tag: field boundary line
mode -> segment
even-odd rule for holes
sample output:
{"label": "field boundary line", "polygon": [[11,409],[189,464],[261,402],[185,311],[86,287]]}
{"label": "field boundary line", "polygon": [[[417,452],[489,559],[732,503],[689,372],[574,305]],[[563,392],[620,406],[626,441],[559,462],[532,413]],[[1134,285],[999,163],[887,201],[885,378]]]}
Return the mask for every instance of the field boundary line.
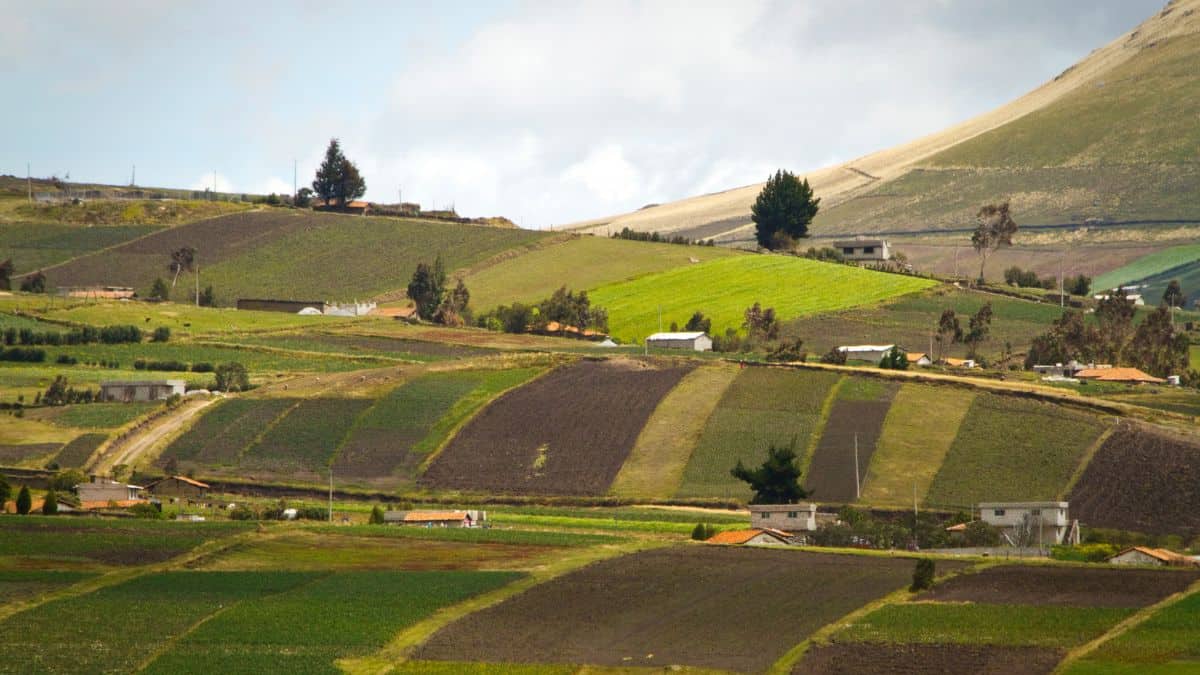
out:
{"label": "field boundary line", "polygon": [[315,399],[303,398],[297,398],[293,404],[278,415],[269,423],[264,426],[260,433],[256,434],[245,446],[240,449],[236,458],[236,463],[239,465],[251,448],[255,447],[271,430],[280,424],[282,420],[288,416],[293,412],[305,401]]}
{"label": "field boundary line", "polygon": [[250,351],[270,354],[295,355],[317,359],[335,358],[350,361],[372,361],[381,362],[376,367],[387,367],[394,364],[422,364],[427,362],[405,359],[383,355],[365,355],[336,352],[320,352],[252,344],[214,340],[194,339],[189,342],[197,346],[226,348],[242,351]]}
{"label": "field boundary line", "polygon": [[1109,425],[1084,452],[1062,491],[1058,495],[1058,501],[1065,500],[1072,491],[1086,470],[1092,460],[1100,448],[1115,432],[1120,423],[1116,422]]}
{"label": "field boundary line", "polygon": [[1108,642],[1119,637],[1130,630],[1135,628],[1150,619],[1160,611],[1183,600],[1192,595],[1200,592],[1200,579],[1185,589],[1169,596],[1160,601],[1142,609],[1118,623],[1108,631],[1096,638],[1084,644],[1069,651],[1052,672],[1052,675],[1059,675],[1066,672],[1067,667],[1091,654]]}
{"label": "field boundary line", "polygon": [[812,460],[819,445],[833,408],[841,389],[850,378],[843,374],[830,388],[822,405],[805,448],[799,467],[802,476],[808,473]]}
{"label": "field boundary line", "polygon": [[455,621],[498,604],[536,586],[575,571],[593,563],[671,544],[660,542],[649,543],[643,540],[635,540],[619,544],[590,547],[545,565],[502,587],[439,610],[429,617],[403,630],[381,649],[373,655],[338,660],[335,664],[344,672],[354,675],[386,675],[408,660],[414,651],[437,632]]}
{"label": "field boundary line", "polygon": [[[457,436],[459,432],[481,412],[501,397],[519,388],[530,384],[555,371],[564,364],[556,365],[552,364],[541,372],[521,382],[500,391],[485,399],[472,411],[446,432],[445,438],[433,449],[427,455],[417,467],[414,473],[415,478],[420,479],[431,465]],[[458,405],[464,399],[484,385],[482,383],[454,404]],[[451,406],[445,414],[452,412],[455,406]]]}

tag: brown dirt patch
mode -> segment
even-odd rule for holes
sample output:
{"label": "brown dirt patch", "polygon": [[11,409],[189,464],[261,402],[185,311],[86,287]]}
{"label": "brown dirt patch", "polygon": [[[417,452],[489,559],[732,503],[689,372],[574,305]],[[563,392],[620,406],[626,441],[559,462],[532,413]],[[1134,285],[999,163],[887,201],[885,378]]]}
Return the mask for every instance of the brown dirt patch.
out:
{"label": "brown dirt patch", "polygon": [[855,473],[855,438],[857,434],[859,481],[864,481],[897,386],[889,384],[878,399],[873,401],[839,399],[835,401],[808,470],[805,482],[806,489],[812,492],[811,496],[823,502],[852,502],[857,499]]}
{"label": "brown dirt patch", "polygon": [[943,601],[960,601],[1017,605],[1134,608],[1147,606],[1186,588],[1200,577],[1200,572],[1168,570],[1062,567],[1007,565],[988,568],[978,573],[960,575],[945,581],[922,595],[921,599]]}
{"label": "brown dirt patch", "polygon": [[876,598],[904,586],[911,578],[913,560],[903,559],[695,545],[653,550],[597,563],[535,587],[497,605],[465,617],[434,635],[413,657],[424,660],[560,663],[582,663],[619,666],[664,666],[672,664],[760,672],[821,626]]}
{"label": "brown dirt patch", "polygon": [[675,386],[692,367],[658,367],[647,363],[641,367],[605,362],[583,361],[560,369],[500,397],[464,427],[422,476],[421,483],[430,487],[535,494],[592,495],[605,494],[633,446],[646,421],[663,396]]}
{"label": "brown dirt patch", "polygon": [[1193,441],[1131,423],[1123,423],[1099,448],[1069,496],[1072,515],[1086,525],[1156,534],[1179,534],[1189,537],[1200,534],[1200,511],[1196,507],[1200,502],[1200,446]]}
{"label": "brown dirt patch", "polygon": [[963,645],[929,645],[852,643],[848,644],[831,644],[813,648],[792,671],[796,675],[955,675],[966,673],[981,675],[1039,674],[1052,672],[1064,655],[1060,650],[1034,647],[1006,647]]}

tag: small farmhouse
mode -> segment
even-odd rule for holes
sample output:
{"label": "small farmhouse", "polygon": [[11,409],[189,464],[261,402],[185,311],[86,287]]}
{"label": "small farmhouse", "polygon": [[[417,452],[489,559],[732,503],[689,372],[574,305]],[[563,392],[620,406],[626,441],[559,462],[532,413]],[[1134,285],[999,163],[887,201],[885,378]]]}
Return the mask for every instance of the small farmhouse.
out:
{"label": "small farmhouse", "polygon": [[879,364],[883,358],[895,345],[887,344],[889,345],[857,345],[841,346],[837,347],[838,351],[845,354],[847,361],[859,361]]}
{"label": "small farmhouse", "polygon": [[200,498],[206,497],[210,489],[210,485],[185,476],[170,476],[149,484],[146,488],[147,491],[157,496]]}
{"label": "small farmhouse", "polygon": [[747,529],[721,532],[706,540],[708,544],[784,546],[790,545],[788,538],[788,533],[775,530],[759,529]]}
{"label": "small farmhouse", "polygon": [[1146,565],[1188,567],[1200,566],[1199,560],[1164,549],[1135,546],[1123,550],[1107,559],[1109,563],[1120,565]]}
{"label": "small farmhouse", "polygon": [[818,527],[817,504],[809,503],[802,504],[753,504],[749,506],[751,516],[750,523],[752,528],[785,530],[790,532],[815,531]]}
{"label": "small farmhouse", "polygon": [[107,402],[140,402],[164,400],[173,395],[184,395],[186,391],[186,382],[182,380],[149,380],[145,381],[109,381],[100,383],[100,400]]}
{"label": "small farmhouse", "polygon": [[845,260],[852,261],[888,261],[891,257],[890,245],[887,240],[881,239],[855,238],[857,239],[836,241],[832,244],[842,255]]}
{"label": "small farmhouse", "polygon": [[385,511],[384,516],[384,524],[390,524],[410,526],[456,528],[463,527],[468,528],[482,526],[487,520],[487,512],[475,510],[457,510],[455,511]]}
{"label": "small farmhouse", "polygon": [[646,341],[648,347],[668,349],[683,349],[695,351],[712,351],[712,339],[704,332],[697,331],[695,332],[670,332],[656,333],[649,336]]}
{"label": "small farmhouse", "polygon": [[75,489],[79,499],[86,509],[96,505],[102,506],[112,502],[122,505],[131,502],[138,502],[143,501],[141,493],[143,487],[119,482],[109,478],[93,475],[89,482],[76,485]]}
{"label": "small farmhouse", "polygon": [[962,359],[950,357],[947,357],[941,360],[945,365],[953,368],[972,369],[977,367],[976,361],[973,359]]}
{"label": "small farmhouse", "polygon": [[927,366],[932,364],[933,362],[928,354],[921,352],[907,352],[906,356],[908,363],[913,366]]}
{"label": "small farmhouse", "polygon": [[1043,545],[1052,544],[1078,544],[1079,534],[1077,523],[1072,523],[1068,517],[1068,502],[993,502],[979,504],[981,520],[999,529],[1004,540],[1011,545],[1017,545],[1022,537],[1022,530],[1029,530],[1025,534],[1035,542],[1039,542]]}
{"label": "small farmhouse", "polygon": [[1136,368],[1128,367],[1097,367],[1080,370],[1075,375],[1078,379],[1102,382],[1117,382],[1133,384],[1152,383],[1165,383],[1165,379],[1152,376]]}

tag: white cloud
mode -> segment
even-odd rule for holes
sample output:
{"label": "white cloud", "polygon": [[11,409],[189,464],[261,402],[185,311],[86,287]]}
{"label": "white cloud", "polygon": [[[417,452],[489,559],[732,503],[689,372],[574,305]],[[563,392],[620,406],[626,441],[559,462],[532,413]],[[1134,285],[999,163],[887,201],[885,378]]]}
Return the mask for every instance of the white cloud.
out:
{"label": "white cloud", "polygon": [[268,194],[291,195],[293,191],[293,184],[280,178],[273,176],[259,183],[248,192],[255,194]]}
{"label": "white cloud", "polygon": [[193,190],[203,190],[208,189],[213,190],[215,185],[215,192],[233,192],[234,188],[229,179],[224,175],[218,172],[213,173],[205,173],[189,184],[188,189]]}
{"label": "white cloud", "polygon": [[620,146],[610,145],[592,151],[585,159],[568,167],[562,174],[562,181],[570,183],[583,185],[596,200],[606,203],[621,203],[636,197],[642,189],[640,171],[625,158]]}

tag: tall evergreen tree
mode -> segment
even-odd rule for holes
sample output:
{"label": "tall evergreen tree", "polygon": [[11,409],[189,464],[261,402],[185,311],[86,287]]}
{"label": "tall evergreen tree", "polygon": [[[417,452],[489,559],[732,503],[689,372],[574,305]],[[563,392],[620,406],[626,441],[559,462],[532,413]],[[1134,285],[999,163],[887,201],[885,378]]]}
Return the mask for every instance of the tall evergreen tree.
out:
{"label": "tall evergreen tree", "polygon": [[794,437],[789,446],[769,446],[767,459],[758,469],[746,469],[740,459],[730,472],[732,476],[748,483],[755,494],[750,503],[759,504],[783,504],[794,503],[807,497],[808,493],[801,487],[801,471],[797,463],[796,441]]}
{"label": "tall evergreen tree", "polygon": [[1168,284],[1163,294],[1162,301],[1169,307],[1182,307],[1186,304],[1186,299],[1182,291],[1181,285],[1178,279],[1172,279]]}
{"label": "tall evergreen tree", "polygon": [[446,294],[446,280],[443,262],[439,254],[433,266],[422,262],[418,264],[407,288],[408,297],[415,302],[418,316],[425,320],[433,320]]}
{"label": "tall evergreen tree", "polygon": [[51,490],[46,493],[43,503],[42,508],[43,515],[56,515],[58,512],[58,504],[56,492]]}
{"label": "tall evergreen tree", "polygon": [[312,185],[313,191],[328,205],[332,203],[343,206],[365,194],[366,184],[355,164],[346,158],[341,149],[338,139],[332,138],[327,148],[325,157],[318,169]]}
{"label": "tall evergreen tree", "polygon": [[20,515],[26,515],[32,510],[32,499],[31,494],[27,486],[22,486],[15,503],[17,513]]}
{"label": "tall evergreen tree", "polygon": [[752,206],[752,219],[756,226],[756,238],[761,247],[771,249],[783,248],[789,242],[806,237],[809,225],[819,210],[820,198],[815,198],[807,179],[801,180],[788,171],[780,169],[775,175],[769,178]]}
{"label": "tall evergreen tree", "polygon": [[0,475],[0,513],[4,512],[4,507],[6,503],[11,497],[11,486],[4,477],[5,476]]}

